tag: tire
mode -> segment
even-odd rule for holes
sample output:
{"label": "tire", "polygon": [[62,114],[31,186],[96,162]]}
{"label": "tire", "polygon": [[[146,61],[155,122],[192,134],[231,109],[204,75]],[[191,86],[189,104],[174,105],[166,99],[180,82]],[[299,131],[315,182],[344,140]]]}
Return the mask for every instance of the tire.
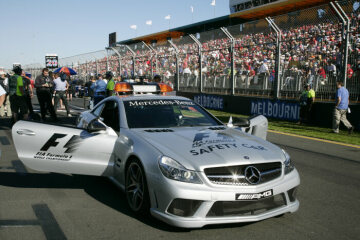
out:
{"label": "tire", "polygon": [[150,207],[150,201],[149,197],[147,184],[144,170],[139,160],[137,159],[132,159],[128,165],[126,170],[125,185],[125,192],[128,204],[131,210],[137,214],[148,214]]}

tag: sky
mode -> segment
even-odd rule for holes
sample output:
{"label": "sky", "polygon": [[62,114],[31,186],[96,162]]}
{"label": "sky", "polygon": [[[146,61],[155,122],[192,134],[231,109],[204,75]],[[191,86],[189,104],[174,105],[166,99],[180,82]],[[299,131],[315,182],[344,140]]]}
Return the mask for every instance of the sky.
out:
{"label": "sky", "polygon": [[[215,7],[211,5],[212,0],[101,0],[15,0],[0,0],[0,7],[1,11],[0,18],[0,67],[11,68],[13,63],[29,64],[38,63],[44,64],[46,54],[51,53],[58,54],[59,58],[67,57],[103,49],[108,46],[108,33],[117,32],[117,41],[125,40],[166,30],[169,28],[169,21],[164,18],[170,14],[170,28],[178,27],[214,18],[214,7],[215,9],[215,18],[229,14],[229,0],[216,0]],[[145,25],[148,20],[152,20],[152,25]],[[136,30],[129,27],[136,24]],[[191,5],[194,10],[192,16]]]}

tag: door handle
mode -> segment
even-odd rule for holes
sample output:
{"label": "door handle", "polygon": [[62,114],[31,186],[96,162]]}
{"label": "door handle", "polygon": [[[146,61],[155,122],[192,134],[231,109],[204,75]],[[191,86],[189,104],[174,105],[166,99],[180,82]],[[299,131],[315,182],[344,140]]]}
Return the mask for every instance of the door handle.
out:
{"label": "door handle", "polygon": [[18,132],[16,133],[20,135],[35,136],[35,132],[32,131],[27,129],[20,129],[15,132]]}

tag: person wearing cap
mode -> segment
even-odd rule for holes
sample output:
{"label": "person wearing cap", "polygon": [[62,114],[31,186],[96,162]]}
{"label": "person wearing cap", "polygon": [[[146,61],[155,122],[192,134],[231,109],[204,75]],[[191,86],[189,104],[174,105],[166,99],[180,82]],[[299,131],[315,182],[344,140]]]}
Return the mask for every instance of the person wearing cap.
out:
{"label": "person wearing cap", "polygon": [[348,120],[347,121],[346,115],[348,111],[349,107],[348,108],[349,100],[349,94],[348,90],[344,87],[343,86],[343,82],[337,80],[336,84],[337,90],[335,99],[336,99],[334,112],[333,117],[333,127],[332,132],[335,133],[339,133],[339,128],[340,122],[344,122],[343,123],[348,130],[349,135],[353,132],[354,128]]}
{"label": "person wearing cap", "polygon": [[115,82],[113,78],[114,76],[112,72],[111,71],[107,71],[105,77],[108,81],[107,86],[106,85],[107,96],[114,96],[115,94],[115,90],[114,92],[115,86]]}
{"label": "person wearing cap", "polygon": [[4,97],[3,95],[4,100],[3,104],[0,104],[0,117],[4,117],[5,115],[5,106],[7,110],[6,113],[8,117],[12,117],[12,114],[11,109],[9,96],[8,91],[8,78],[3,70],[2,72],[1,70],[0,75],[0,85],[6,93]]}
{"label": "person wearing cap", "polygon": [[304,87],[304,91],[302,93],[300,97],[300,118],[298,124],[307,123],[305,122],[310,122],[311,118],[311,114],[312,106],[315,100],[315,91],[312,89],[310,84],[306,84]]}
{"label": "person wearing cap", "polygon": [[28,110],[25,97],[24,98],[25,92],[23,78],[21,77],[22,71],[21,67],[19,66],[15,66],[13,70],[14,71],[14,75],[10,77],[9,82],[9,92],[11,107],[12,114],[14,123],[18,121],[22,115],[23,119],[27,119],[28,117]]}
{"label": "person wearing cap", "polygon": [[107,83],[102,79],[102,75],[100,74],[99,73],[97,81],[91,85],[92,90],[93,88],[94,94],[94,106],[99,102],[105,98],[106,97]]}

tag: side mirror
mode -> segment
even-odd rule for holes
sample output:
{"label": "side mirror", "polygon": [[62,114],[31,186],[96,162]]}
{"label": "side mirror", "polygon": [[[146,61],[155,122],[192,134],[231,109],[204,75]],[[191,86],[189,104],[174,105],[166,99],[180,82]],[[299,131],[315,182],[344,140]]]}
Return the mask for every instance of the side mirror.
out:
{"label": "side mirror", "polygon": [[238,118],[234,117],[232,121],[232,123],[234,126],[243,127],[248,127],[250,126],[250,122],[249,119],[243,118]]}
{"label": "side mirror", "polygon": [[96,119],[92,121],[88,124],[87,129],[87,131],[91,133],[93,132],[106,131],[106,126],[100,122]]}

